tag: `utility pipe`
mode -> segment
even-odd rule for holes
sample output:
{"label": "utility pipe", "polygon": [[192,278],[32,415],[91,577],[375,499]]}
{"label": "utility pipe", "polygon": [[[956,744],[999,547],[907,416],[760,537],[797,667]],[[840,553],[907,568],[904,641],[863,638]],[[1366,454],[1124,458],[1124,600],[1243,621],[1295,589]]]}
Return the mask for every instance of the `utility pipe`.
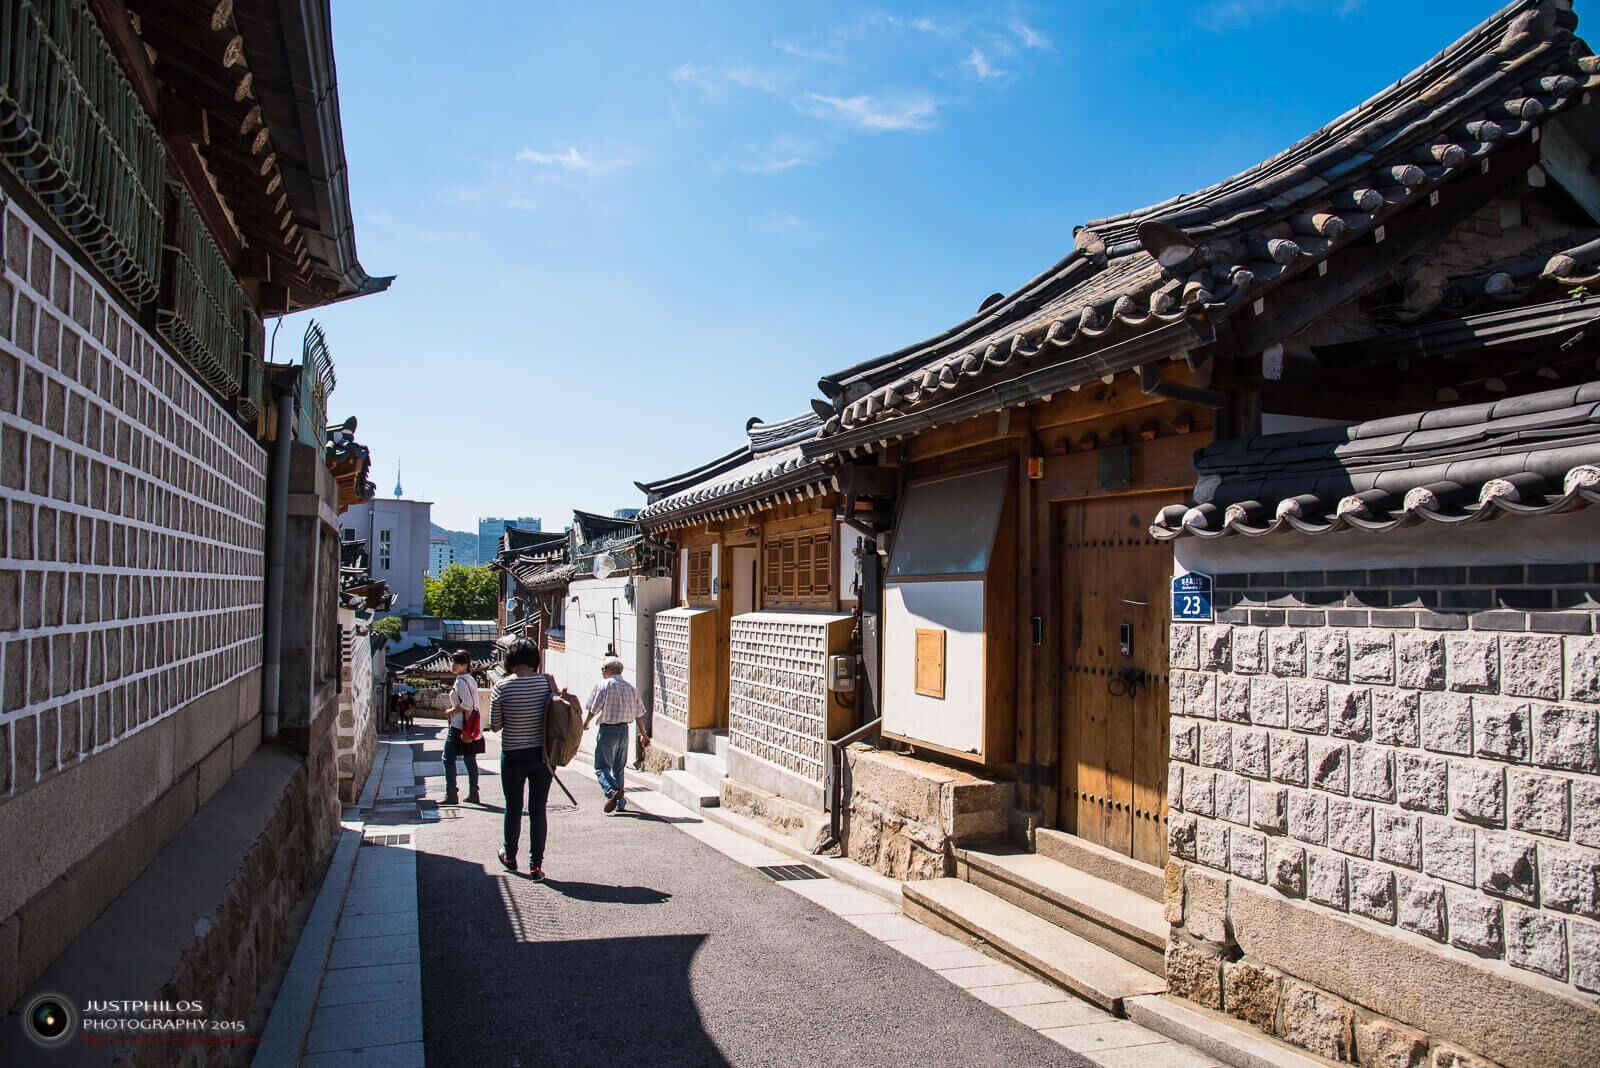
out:
{"label": "utility pipe", "polygon": [[269,488],[268,517],[268,558],[265,604],[264,678],[262,728],[263,741],[270,741],[278,735],[280,726],[284,575],[286,560],[289,472],[294,425],[299,405],[299,376],[294,386],[276,393],[277,428]]}

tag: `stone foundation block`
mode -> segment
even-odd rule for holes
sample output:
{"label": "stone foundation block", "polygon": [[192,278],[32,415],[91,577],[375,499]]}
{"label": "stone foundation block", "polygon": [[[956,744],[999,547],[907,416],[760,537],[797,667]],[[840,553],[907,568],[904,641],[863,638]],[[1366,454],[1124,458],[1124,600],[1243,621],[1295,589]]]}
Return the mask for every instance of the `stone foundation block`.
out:
{"label": "stone foundation block", "polygon": [[1220,955],[1210,947],[1198,942],[1179,932],[1175,932],[1169,942],[1166,955],[1166,975],[1169,993],[1187,999],[1205,1007],[1219,1010],[1223,1007],[1222,992],[1222,964]]}
{"label": "stone foundation block", "polygon": [[961,770],[860,744],[848,750],[846,853],[854,860],[895,879],[941,878],[952,870],[950,849],[957,845],[1006,840],[1009,836],[1012,784],[988,780]]}
{"label": "stone foundation block", "polygon": [[1240,960],[1223,964],[1223,979],[1225,1010],[1231,1015],[1250,1023],[1268,1035],[1274,1033],[1281,992],[1281,977],[1274,971],[1245,960]]}
{"label": "stone foundation block", "polygon": [[1424,1068],[1429,1057],[1426,1036],[1379,1018],[1370,1018],[1359,1023],[1356,1028],[1356,1061],[1364,1068]]}
{"label": "stone foundation block", "polygon": [[1316,1054],[1335,1060],[1349,1061],[1353,1050],[1354,1013],[1350,1006],[1333,996],[1301,983],[1290,980],[1285,982],[1282,998],[1282,1037]]}

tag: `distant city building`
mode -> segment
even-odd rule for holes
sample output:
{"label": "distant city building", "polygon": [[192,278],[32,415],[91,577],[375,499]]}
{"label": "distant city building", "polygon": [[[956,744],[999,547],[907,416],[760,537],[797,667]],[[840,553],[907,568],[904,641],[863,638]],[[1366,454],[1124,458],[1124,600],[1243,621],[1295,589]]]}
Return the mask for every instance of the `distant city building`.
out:
{"label": "distant city building", "polygon": [[537,532],[542,530],[541,519],[533,517],[505,518],[493,517],[480,518],[478,525],[478,564],[483,565],[493,560],[498,550],[501,535],[506,528],[513,527],[527,531]]}
{"label": "distant city building", "polygon": [[448,537],[440,536],[431,536],[429,544],[429,557],[428,574],[435,579],[440,578],[444,569],[456,562],[454,548]]}
{"label": "distant city building", "polygon": [[391,611],[395,614],[420,614],[423,610],[423,576],[431,569],[434,548],[431,533],[431,502],[387,499],[378,499],[351,507],[340,516],[346,540],[367,541],[372,578],[386,581],[395,598]]}

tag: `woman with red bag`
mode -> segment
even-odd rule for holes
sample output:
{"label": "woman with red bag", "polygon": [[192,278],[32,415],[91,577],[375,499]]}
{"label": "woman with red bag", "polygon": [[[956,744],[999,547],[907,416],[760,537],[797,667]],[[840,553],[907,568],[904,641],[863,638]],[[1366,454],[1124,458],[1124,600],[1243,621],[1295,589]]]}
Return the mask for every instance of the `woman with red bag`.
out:
{"label": "woman with red bag", "polygon": [[446,778],[446,794],[443,804],[456,805],[461,802],[457,790],[456,757],[460,756],[466,768],[469,788],[466,802],[480,804],[476,755],[485,750],[478,700],[478,686],[471,673],[471,657],[465,650],[458,650],[452,656],[452,670],[456,677],[452,686],[448,730],[443,749],[443,760]]}

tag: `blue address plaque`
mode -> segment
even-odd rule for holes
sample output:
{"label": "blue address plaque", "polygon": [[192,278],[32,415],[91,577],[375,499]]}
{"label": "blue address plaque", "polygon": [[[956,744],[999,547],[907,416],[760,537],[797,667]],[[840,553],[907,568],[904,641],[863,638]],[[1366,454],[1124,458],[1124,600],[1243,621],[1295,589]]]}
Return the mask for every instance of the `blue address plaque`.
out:
{"label": "blue address plaque", "polygon": [[1171,621],[1177,623],[1209,623],[1214,621],[1213,592],[1213,581],[1210,575],[1197,572],[1189,572],[1172,578],[1172,604]]}

